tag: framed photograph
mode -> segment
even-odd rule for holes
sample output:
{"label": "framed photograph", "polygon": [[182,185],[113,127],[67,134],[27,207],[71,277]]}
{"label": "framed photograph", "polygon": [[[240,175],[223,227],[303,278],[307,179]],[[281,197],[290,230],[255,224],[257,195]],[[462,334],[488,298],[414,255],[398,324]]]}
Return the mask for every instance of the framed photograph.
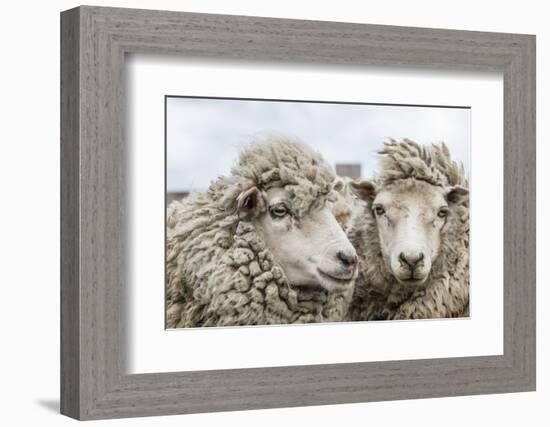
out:
{"label": "framed photograph", "polygon": [[328,404],[535,390],[535,36],[82,6],[61,13],[61,413],[80,420]]}
{"label": "framed photograph", "polygon": [[[166,152],[167,222],[166,227],[167,327],[240,326],[404,319],[425,319],[469,316],[470,254],[469,187],[470,107],[450,107],[273,100],[166,96]],[[383,141],[389,127],[395,135],[408,135],[409,139]],[[442,138],[446,143],[428,145],[416,141],[435,141]],[[383,163],[378,165],[377,152]]]}

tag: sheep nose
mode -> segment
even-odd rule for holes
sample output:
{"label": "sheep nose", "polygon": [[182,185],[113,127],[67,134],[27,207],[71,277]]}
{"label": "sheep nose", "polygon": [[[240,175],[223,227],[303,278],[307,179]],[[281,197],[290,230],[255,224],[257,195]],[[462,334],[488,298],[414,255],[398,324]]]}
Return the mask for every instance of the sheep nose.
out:
{"label": "sheep nose", "polygon": [[357,255],[354,253],[347,252],[343,251],[338,251],[336,255],[339,260],[346,266],[354,266],[357,262]]}
{"label": "sheep nose", "polygon": [[413,271],[424,258],[424,254],[423,253],[413,254],[406,254],[402,251],[399,255],[399,259],[403,266],[407,267]]}

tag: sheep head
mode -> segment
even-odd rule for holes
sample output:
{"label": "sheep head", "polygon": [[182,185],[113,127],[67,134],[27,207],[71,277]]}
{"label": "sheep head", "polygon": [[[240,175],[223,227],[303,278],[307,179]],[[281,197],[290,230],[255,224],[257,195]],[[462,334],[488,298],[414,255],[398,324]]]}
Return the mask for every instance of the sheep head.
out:
{"label": "sheep head", "polygon": [[382,258],[382,270],[369,265],[373,282],[383,282],[383,277],[389,277],[408,288],[420,287],[425,284],[436,262],[453,264],[461,248],[468,245],[469,190],[462,166],[451,160],[450,153],[445,144],[424,146],[406,139],[399,142],[390,140],[379,153],[381,157],[381,170],[377,181],[364,181],[352,183],[351,187],[358,198],[366,202],[366,208],[357,222],[359,228],[364,227],[363,238],[368,238],[369,242],[363,242],[369,249],[370,262],[377,265],[376,259]]}
{"label": "sheep head", "polygon": [[351,228],[354,211],[360,206],[351,187],[352,179],[345,177],[337,177],[333,187],[335,191],[336,197],[332,203],[333,213],[337,221],[346,233]]}
{"label": "sheep head", "polygon": [[455,206],[461,205],[468,196],[468,189],[459,185],[442,187],[416,178],[406,178],[379,185],[371,181],[361,181],[352,185],[358,197],[367,202],[367,214],[373,218],[378,232],[378,239],[384,263],[398,282],[402,285],[410,287],[419,287],[425,283],[440,253],[442,236],[446,231],[447,224],[452,221],[453,216],[460,215]]}
{"label": "sheep head", "polygon": [[[294,287],[310,288],[319,287],[332,291],[352,287],[357,274],[357,254],[333,215],[331,197],[321,195],[311,199],[311,204],[308,209],[301,212],[295,206],[297,200],[292,191],[281,186],[274,186],[264,190],[254,186],[239,194],[237,201],[239,217],[252,223],[258,234],[272,254],[275,262],[282,268],[288,281]],[[299,202],[304,202],[300,197]]]}

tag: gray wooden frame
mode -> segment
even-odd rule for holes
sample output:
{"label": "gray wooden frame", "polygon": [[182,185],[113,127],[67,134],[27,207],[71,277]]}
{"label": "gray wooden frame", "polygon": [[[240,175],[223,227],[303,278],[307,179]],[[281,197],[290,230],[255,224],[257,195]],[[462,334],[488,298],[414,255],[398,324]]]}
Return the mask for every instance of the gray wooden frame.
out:
{"label": "gray wooden frame", "polygon": [[[92,7],[84,6],[61,13],[61,413],[80,419],[94,419],[329,404],[535,390],[535,37],[530,35],[492,33],[218,15]],[[127,375],[125,368],[125,314],[126,242],[125,103],[124,66],[125,54],[133,52],[165,53],[196,57],[254,59],[353,66],[370,65],[412,66],[454,70],[490,70],[504,73],[504,355],[495,356],[359,363]]]}

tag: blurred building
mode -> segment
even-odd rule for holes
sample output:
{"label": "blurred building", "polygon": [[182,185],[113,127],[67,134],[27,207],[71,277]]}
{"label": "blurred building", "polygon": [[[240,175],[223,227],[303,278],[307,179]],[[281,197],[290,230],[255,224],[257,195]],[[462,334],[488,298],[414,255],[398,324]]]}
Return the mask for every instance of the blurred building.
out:
{"label": "blurred building", "polygon": [[348,177],[352,179],[361,179],[361,164],[347,163],[342,163],[340,164],[336,164],[336,175],[344,177]]}

